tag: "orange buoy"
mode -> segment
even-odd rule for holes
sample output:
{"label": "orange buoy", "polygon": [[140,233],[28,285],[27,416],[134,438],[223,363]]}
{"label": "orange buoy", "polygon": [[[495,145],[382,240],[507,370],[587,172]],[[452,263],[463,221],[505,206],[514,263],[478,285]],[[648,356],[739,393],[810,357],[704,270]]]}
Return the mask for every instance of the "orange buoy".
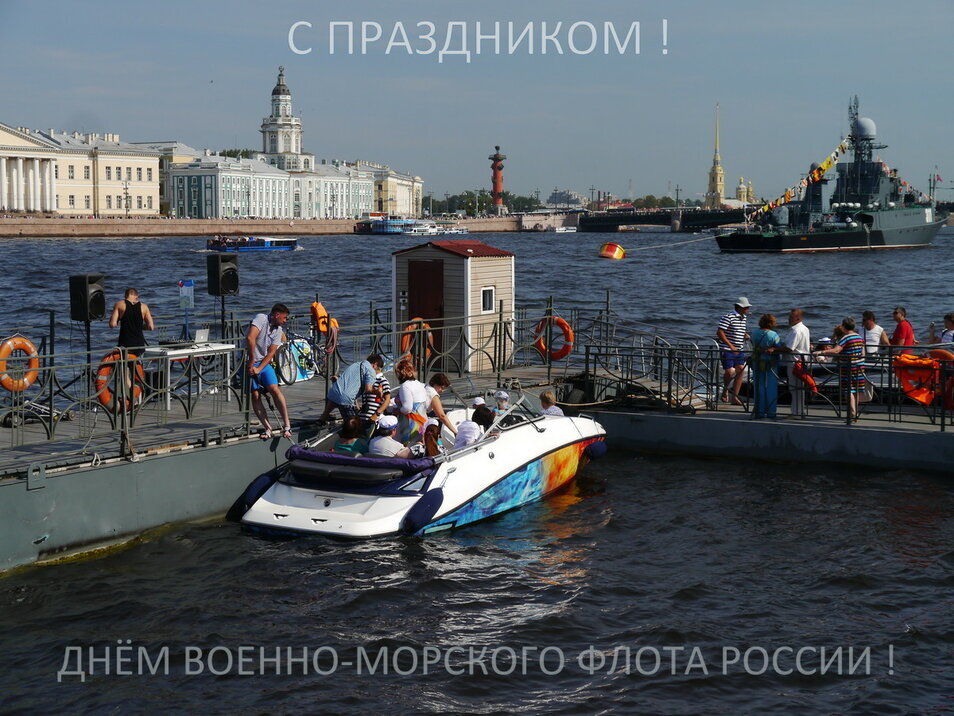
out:
{"label": "orange buoy", "polygon": [[[30,340],[23,336],[16,335],[0,343],[0,386],[11,392],[22,392],[36,381],[39,375],[40,363],[36,347]],[[16,378],[7,373],[7,361],[16,351],[25,354],[27,359],[27,370],[22,377]]]}
{"label": "orange buoy", "polygon": [[626,252],[625,248],[616,243],[608,242],[603,244],[600,250],[600,256],[604,258],[617,260],[625,258]]}

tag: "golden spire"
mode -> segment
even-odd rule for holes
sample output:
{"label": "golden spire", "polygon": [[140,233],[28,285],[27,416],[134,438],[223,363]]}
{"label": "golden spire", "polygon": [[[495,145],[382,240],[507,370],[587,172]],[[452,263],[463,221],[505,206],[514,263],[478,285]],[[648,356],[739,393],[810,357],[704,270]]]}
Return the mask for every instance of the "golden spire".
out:
{"label": "golden spire", "polygon": [[714,162],[719,163],[720,159],[719,154],[719,143],[720,123],[720,119],[719,114],[720,106],[718,102],[716,106],[715,129],[715,141]]}

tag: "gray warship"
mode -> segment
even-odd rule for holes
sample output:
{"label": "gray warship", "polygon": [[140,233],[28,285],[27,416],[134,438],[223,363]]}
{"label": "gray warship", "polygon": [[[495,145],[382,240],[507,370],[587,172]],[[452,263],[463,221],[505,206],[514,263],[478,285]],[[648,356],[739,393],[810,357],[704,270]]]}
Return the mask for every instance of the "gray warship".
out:
{"label": "gray warship", "polygon": [[888,146],[876,142],[876,126],[873,120],[858,115],[858,100],[856,96],[849,108],[851,133],[844,143],[853,154],[853,161],[836,164],[837,178],[826,209],[823,198],[823,188],[828,182],[816,163],[812,165],[808,175],[817,177],[807,184],[802,199],[783,203],[762,214],[758,220],[744,229],[715,236],[720,250],[729,253],[798,252],[861,250],[920,247],[930,244],[948,216],[937,211],[933,196],[935,175],[931,178],[928,196],[916,191],[898,176],[897,170],[889,169],[873,153]]}

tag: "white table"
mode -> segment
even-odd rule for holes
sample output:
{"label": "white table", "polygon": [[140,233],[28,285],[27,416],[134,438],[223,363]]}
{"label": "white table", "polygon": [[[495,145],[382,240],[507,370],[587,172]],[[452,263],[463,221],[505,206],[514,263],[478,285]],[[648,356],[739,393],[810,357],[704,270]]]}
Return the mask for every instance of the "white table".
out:
{"label": "white table", "polygon": [[[171,378],[171,367],[173,362],[211,356],[225,356],[225,367],[223,379],[226,402],[230,401],[230,392],[228,388],[228,379],[231,374],[231,353],[236,350],[235,345],[227,343],[203,343],[184,346],[155,346],[146,348],[142,355],[143,362],[159,361],[166,391],[165,403],[168,410],[171,406],[172,385]],[[196,370],[197,386],[198,392],[201,393],[202,387],[201,371]]]}

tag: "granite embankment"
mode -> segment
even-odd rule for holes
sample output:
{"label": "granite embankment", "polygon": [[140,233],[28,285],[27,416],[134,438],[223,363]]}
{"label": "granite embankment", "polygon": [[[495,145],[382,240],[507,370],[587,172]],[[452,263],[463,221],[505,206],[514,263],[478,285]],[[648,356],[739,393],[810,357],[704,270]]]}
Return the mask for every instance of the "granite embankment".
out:
{"label": "granite embankment", "polygon": [[[242,235],[335,235],[353,233],[355,220],[254,220],[120,219],[30,218],[0,218],[0,237],[31,237],[46,238],[69,237],[140,237]],[[501,232],[518,231],[522,229],[519,217],[463,219],[461,225],[467,226],[471,232]],[[563,225],[563,216],[553,224]]]}

